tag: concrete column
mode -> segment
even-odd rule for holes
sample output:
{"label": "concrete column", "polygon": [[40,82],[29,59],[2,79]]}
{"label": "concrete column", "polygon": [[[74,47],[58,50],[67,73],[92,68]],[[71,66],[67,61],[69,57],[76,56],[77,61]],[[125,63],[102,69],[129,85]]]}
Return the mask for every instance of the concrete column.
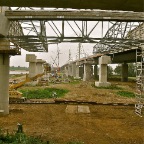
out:
{"label": "concrete column", "polygon": [[30,78],[36,76],[37,72],[36,69],[37,71],[36,66],[36,62],[29,62],[29,76]]}
{"label": "concrete column", "polygon": [[37,59],[36,62],[36,74],[42,74],[44,71],[43,63],[46,62],[41,59]]}
{"label": "concrete column", "polygon": [[87,81],[91,79],[92,77],[91,64],[89,64],[85,63],[84,66],[84,70],[83,81]]}
{"label": "concrete column", "polygon": [[72,65],[70,63],[68,66],[68,75],[71,76],[72,76]]}
{"label": "concrete column", "polygon": [[126,82],[128,81],[128,64],[127,63],[123,63],[122,66],[122,76],[121,81]]}
{"label": "concrete column", "polygon": [[107,63],[108,65],[111,61],[111,60],[109,56],[101,56],[99,59],[99,66],[100,64],[99,73],[99,82],[95,82],[95,86],[101,86],[106,87],[112,85],[108,82],[107,81]]}
{"label": "concrete column", "polygon": [[0,111],[1,111],[0,113],[7,114],[9,114],[9,55],[7,54],[0,54]]}
{"label": "concrete column", "polygon": [[83,78],[84,72],[84,66],[82,64],[79,68],[79,77]]}
{"label": "concrete column", "polygon": [[72,76],[75,77],[76,77],[76,63],[72,63]]}
{"label": "concrete column", "polygon": [[97,65],[94,65],[94,79],[97,79],[98,77],[98,69]]}
{"label": "concrete column", "polygon": [[79,73],[79,65],[76,65],[76,78],[80,78]]}
{"label": "concrete column", "polygon": [[[9,114],[9,54],[0,54],[0,113],[5,114]],[[9,50],[10,48],[10,43],[5,39],[0,39],[0,49],[5,50]]]}
{"label": "concrete column", "polygon": [[66,67],[68,66],[64,67],[64,72],[68,78],[68,67]]}
{"label": "concrete column", "polygon": [[27,54],[26,57],[26,62],[29,62],[29,76],[30,78],[36,76],[37,72],[36,63],[36,56],[33,54]]}

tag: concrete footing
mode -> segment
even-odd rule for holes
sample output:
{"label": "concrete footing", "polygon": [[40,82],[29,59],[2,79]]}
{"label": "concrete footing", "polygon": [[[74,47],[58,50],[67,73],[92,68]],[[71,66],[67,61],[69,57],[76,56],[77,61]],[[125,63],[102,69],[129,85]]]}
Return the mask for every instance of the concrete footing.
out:
{"label": "concrete footing", "polygon": [[109,82],[95,82],[95,86],[100,87],[106,87],[111,86],[111,83]]}

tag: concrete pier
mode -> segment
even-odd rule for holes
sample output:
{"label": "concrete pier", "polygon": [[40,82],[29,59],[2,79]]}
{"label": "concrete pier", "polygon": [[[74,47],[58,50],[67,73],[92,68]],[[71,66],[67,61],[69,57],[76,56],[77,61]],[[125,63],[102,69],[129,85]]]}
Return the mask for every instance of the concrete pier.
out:
{"label": "concrete pier", "polygon": [[44,69],[43,64],[44,63],[46,62],[41,59],[37,59],[36,62],[36,74],[40,74],[44,73]]}
{"label": "concrete pier", "polygon": [[76,65],[76,78],[80,78],[79,71],[79,65]]}
{"label": "concrete pier", "polygon": [[127,63],[123,63],[122,66],[122,74],[121,81],[126,82],[128,81],[128,64]]}
{"label": "concrete pier", "polygon": [[92,77],[92,73],[91,64],[85,63],[84,66],[84,70],[83,81],[89,81]]}
{"label": "concrete pier", "polygon": [[26,57],[26,62],[29,62],[29,76],[30,78],[36,76],[37,72],[36,63],[36,56],[33,54],[27,54]]}
{"label": "concrete pier", "polygon": [[68,67],[68,76],[72,76],[72,64],[69,64]]}
{"label": "concrete pier", "polygon": [[76,63],[72,63],[72,76],[75,77],[76,77]]}
{"label": "concrete pier", "polygon": [[80,76],[82,80],[83,79],[84,71],[84,66],[82,64],[79,68],[79,78]]}
{"label": "concrete pier", "polygon": [[0,54],[0,111],[1,111],[0,113],[7,114],[9,114],[9,54]]}
{"label": "concrete pier", "polygon": [[[9,114],[9,54],[1,54],[0,52],[0,113],[5,114]],[[7,40],[3,39],[0,39],[0,49],[2,49],[9,50],[10,48],[10,44]]]}
{"label": "concrete pier", "polygon": [[68,78],[68,66],[67,66],[65,67],[64,68],[64,72]]}
{"label": "concrete pier", "polygon": [[107,81],[107,64],[110,64],[111,62],[111,58],[108,56],[101,56],[99,59],[99,66],[100,64],[99,73],[99,82],[95,82],[95,86],[99,86],[106,87],[112,85],[108,82]]}
{"label": "concrete pier", "polygon": [[94,79],[98,79],[98,69],[97,65],[94,65]]}

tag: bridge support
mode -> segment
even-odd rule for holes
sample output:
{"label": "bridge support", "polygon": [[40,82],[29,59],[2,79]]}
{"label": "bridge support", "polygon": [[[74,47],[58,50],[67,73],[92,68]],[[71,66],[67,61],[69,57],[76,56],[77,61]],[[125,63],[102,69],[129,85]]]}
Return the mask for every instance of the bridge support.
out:
{"label": "bridge support", "polygon": [[75,77],[76,77],[76,63],[72,63],[72,76]]}
{"label": "bridge support", "polygon": [[84,73],[84,66],[82,64],[79,68],[79,78],[80,76],[82,80]]}
{"label": "bridge support", "polygon": [[64,68],[64,72],[68,78],[68,66],[67,66],[65,67]]}
{"label": "bridge support", "polygon": [[36,73],[38,74],[42,74],[44,72],[43,63],[44,63],[46,62],[41,59],[37,59],[36,62]]}
{"label": "bridge support", "polygon": [[122,76],[121,81],[126,82],[128,81],[128,64],[124,62],[122,65]]}
{"label": "bridge support", "polygon": [[112,85],[108,82],[107,81],[107,64],[111,63],[111,59],[110,56],[101,56],[99,59],[99,66],[100,64],[99,73],[99,82],[95,82],[95,86],[99,86],[100,88],[100,86],[105,87]]}
{"label": "bridge support", "polygon": [[4,50],[2,49],[5,49],[6,53],[1,53],[1,51],[0,52],[0,113],[3,114],[9,114],[9,54],[10,44],[7,40],[3,39],[1,39],[0,42],[0,50]]}
{"label": "bridge support", "polygon": [[85,63],[84,66],[84,70],[83,81],[90,81],[88,80],[92,79],[92,73],[91,64]]}
{"label": "bridge support", "polygon": [[98,79],[98,71],[97,73],[98,69],[97,65],[94,65],[94,79]]}
{"label": "bridge support", "polygon": [[68,76],[72,76],[72,65],[70,63],[68,66]]}
{"label": "bridge support", "polygon": [[76,78],[80,78],[79,71],[79,65],[76,65]]}
{"label": "bridge support", "polygon": [[29,76],[30,78],[36,76],[37,72],[35,71],[37,71],[36,66],[36,56],[33,54],[27,54],[26,57],[26,62],[29,62]]}

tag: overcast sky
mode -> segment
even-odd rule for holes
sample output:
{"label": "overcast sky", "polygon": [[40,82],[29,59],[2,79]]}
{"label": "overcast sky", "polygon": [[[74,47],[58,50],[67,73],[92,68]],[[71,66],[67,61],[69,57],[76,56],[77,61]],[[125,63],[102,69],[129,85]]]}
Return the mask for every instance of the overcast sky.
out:
{"label": "overcast sky", "polygon": [[[37,59],[42,59],[55,66],[57,65],[55,63],[58,63],[57,54],[57,44],[51,44],[53,45],[49,45],[48,51],[49,50],[47,53],[41,52],[36,52],[38,53],[31,52],[31,53],[26,51],[22,49],[21,51],[21,55],[11,56],[10,59],[10,66],[24,66],[28,67],[29,63],[25,61],[26,55],[27,54],[35,54],[37,57]],[[59,60],[60,66],[61,66],[66,63],[68,62],[69,58],[69,48],[71,53],[71,58],[74,59],[76,59],[76,54],[78,54],[78,43],[61,43],[59,44],[58,45],[60,51]],[[93,46],[96,44],[92,44],[84,43],[86,44],[82,44],[82,50],[80,51],[84,52],[83,51],[88,55],[92,55],[93,50]],[[80,55],[83,56],[85,55]],[[55,59],[55,62],[54,61]]]}

